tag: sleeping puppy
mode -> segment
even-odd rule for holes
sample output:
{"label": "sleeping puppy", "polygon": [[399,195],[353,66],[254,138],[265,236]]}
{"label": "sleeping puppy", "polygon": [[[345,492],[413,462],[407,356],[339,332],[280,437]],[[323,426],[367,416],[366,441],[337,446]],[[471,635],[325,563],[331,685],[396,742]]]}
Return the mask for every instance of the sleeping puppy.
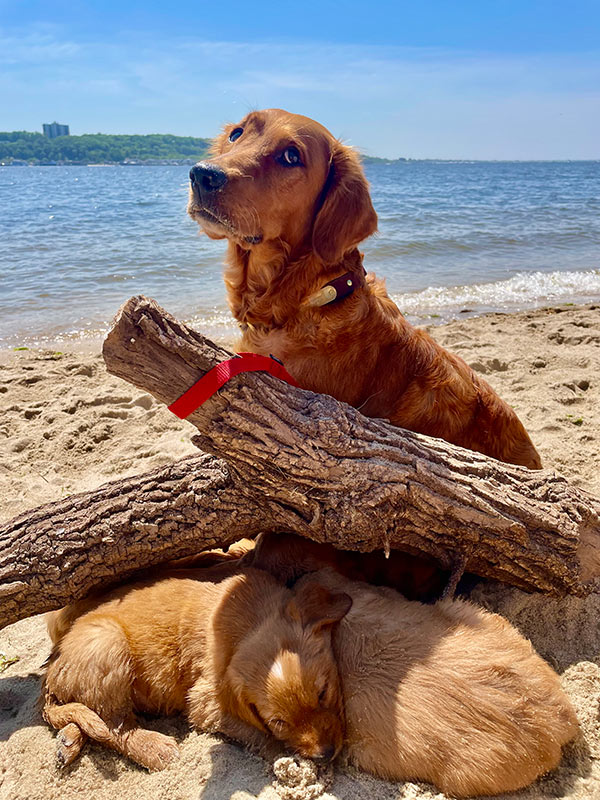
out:
{"label": "sleeping puppy", "polygon": [[212,157],[195,165],[190,172],[191,184],[188,212],[210,238],[229,240],[225,279],[230,307],[244,334],[240,349],[279,358],[301,387],[330,395],[357,408],[365,415],[388,419],[392,424],[487,454],[499,460],[536,469],[541,467],[540,458],[515,412],[462,359],[446,351],[424,331],[411,327],[387,294],[383,282],[365,273],[357,244],[375,232],[378,221],[357,154],[313,120],[276,109],[250,112],[240,123],[229,125],[213,144]]}
{"label": "sleeping puppy", "polygon": [[298,591],[321,585],[336,593],[342,592],[352,597],[352,607],[333,634],[333,646],[342,685],[346,723],[345,749],[350,763],[381,778],[393,780],[420,780],[430,782],[443,792],[456,798],[516,791],[558,765],[562,746],[578,734],[577,719],[555,673],[535,652],[529,642],[501,617],[461,601],[441,601],[433,607],[407,601],[394,591],[348,580],[328,568],[299,580]]}
{"label": "sleeping puppy", "polygon": [[50,616],[49,629],[54,645],[44,683],[43,718],[58,730],[58,763],[71,764],[88,737],[119,752],[151,770],[162,769],[179,754],[175,739],[141,727],[135,712],[162,713],[185,712],[191,724],[203,730],[219,732],[267,755],[278,743],[316,760],[332,760],[340,750],[343,736],[343,711],[337,670],[331,647],[331,629],[350,610],[350,596],[314,584],[292,592],[264,571],[225,565],[197,571],[195,578],[167,577],[121,587],[102,596],[78,602]]}

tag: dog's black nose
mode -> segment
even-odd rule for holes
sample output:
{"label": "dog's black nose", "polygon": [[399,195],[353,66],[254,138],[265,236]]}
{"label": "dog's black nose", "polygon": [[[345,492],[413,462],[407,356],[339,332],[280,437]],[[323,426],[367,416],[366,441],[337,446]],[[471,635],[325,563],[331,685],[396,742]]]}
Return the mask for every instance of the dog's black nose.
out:
{"label": "dog's black nose", "polygon": [[192,185],[196,187],[201,192],[210,192],[215,191],[223,187],[227,181],[227,175],[223,170],[216,166],[207,162],[202,161],[192,167],[190,171],[190,178]]}
{"label": "dog's black nose", "polygon": [[327,746],[323,747],[319,754],[313,757],[313,760],[320,762],[327,762],[331,761],[335,754],[335,748],[332,744]]}

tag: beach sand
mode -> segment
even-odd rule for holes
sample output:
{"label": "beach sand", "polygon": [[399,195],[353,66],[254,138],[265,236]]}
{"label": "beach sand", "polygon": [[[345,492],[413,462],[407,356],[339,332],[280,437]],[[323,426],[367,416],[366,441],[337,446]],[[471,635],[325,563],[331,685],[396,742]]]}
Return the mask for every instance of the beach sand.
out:
{"label": "beach sand", "polygon": [[[80,798],[99,800],[165,800],[216,799],[313,800],[333,797],[348,800],[442,800],[443,796],[427,784],[388,784],[339,765],[318,775],[308,765],[282,759],[274,766],[222,739],[190,730],[182,718],[152,719],[148,726],[175,736],[181,744],[181,759],[162,773],[150,774],[104,748],[88,745],[80,759],[62,773],[56,769],[54,733],[43,723],[36,705],[41,667],[50,650],[43,618],[37,616],[0,631],[0,653],[19,659],[0,674],[0,800],[46,800]],[[148,470],[195,451],[191,426],[176,419],[151,397],[106,374],[100,354],[22,351],[0,353],[0,520],[5,520],[31,507],[96,487],[106,481]],[[562,473],[575,485],[600,495],[600,306],[562,307],[512,314],[496,314],[461,320],[430,330],[437,339],[477,369],[516,410],[548,466]],[[600,688],[600,595],[558,600],[524,593],[496,583],[476,588],[472,599],[505,616],[525,635],[558,672],[579,716],[582,732],[580,739],[566,749],[561,768],[517,796],[529,800],[548,798],[600,799],[600,726],[598,707]]]}

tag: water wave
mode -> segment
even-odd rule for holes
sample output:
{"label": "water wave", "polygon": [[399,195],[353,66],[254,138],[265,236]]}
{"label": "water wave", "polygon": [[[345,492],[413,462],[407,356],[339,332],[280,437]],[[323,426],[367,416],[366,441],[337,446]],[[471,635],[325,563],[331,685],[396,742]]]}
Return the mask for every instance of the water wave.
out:
{"label": "water wave", "polygon": [[433,286],[417,292],[393,294],[393,299],[407,317],[430,321],[451,319],[460,313],[480,314],[492,311],[514,311],[541,307],[548,304],[581,303],[594,301],[600,299],[600,269],[578,271],[520,272],[508,279],[485,283],[446,287]]}
{"label": "water wave", "polygon": [[[172,166],[129,169],[72,167],[1,168],[0,178],[0,347],[80,338],[82,342],[105,330],[117,308],[129,295],[144,294],[214,338],[232,340],[237,332],[226,306],[222,274],[225,243],[198,236],[198,226],[185,214],[188,168]],[[469,308],[468,313],[529,308],[552,303],[580,302],[600,299],[600,173],[597,163],[449,163],[415,162],[385,166],[376,162],[366,165],[373,199],[379,218],[379,235],[363,242],[366,266],[387,279],[390,292],[411,321],[430,323],[445,321]]]}

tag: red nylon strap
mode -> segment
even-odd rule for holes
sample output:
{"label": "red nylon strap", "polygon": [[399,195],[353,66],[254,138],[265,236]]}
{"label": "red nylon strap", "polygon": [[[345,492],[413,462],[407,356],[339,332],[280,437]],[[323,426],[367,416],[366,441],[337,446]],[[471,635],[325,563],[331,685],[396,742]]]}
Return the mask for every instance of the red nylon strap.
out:
{"label": "red nylon strap", "polygon": [[279,361],[274,358],[256,354],[244,352],[217,365],[209,371],[167,408],[181,419],[185,419],[221,388],[233,377],[245,372],[264,371],[294,386],[299,386]]}

